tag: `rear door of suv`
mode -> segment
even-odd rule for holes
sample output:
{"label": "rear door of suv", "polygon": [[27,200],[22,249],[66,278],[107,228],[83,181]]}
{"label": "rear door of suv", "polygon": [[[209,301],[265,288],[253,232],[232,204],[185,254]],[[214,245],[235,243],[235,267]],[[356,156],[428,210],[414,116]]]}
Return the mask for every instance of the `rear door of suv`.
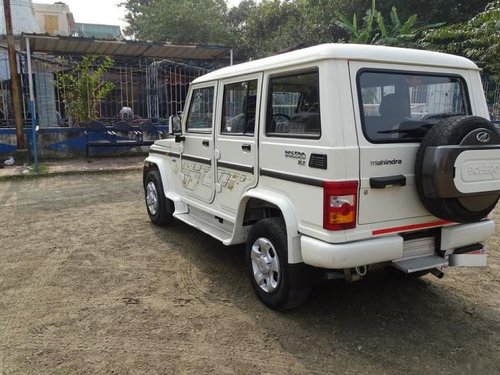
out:
{"label": "rear door of suv", "polygon": [[216,161],[216,198],[214,203],[223,212],[230,215],[235,215],[241,200],[241,196],[249,189],[257,184],[258,172],[258,155],[257,132],[259,120],[260,104],[260,96],[262,81],[262,73],[221,80],[218,102],[221,103],[217,117],[215,149]]}
{"label": "rear door of suv", "polygon": [[438,121],[439,116],[443,114],[470,114],[470,107],[464,78],[457,72],[437,68],[415,67],[356,62],[350,62],[350,71],[360,151],[360,175],[359,224],[370,224],[379,223],[375,227],[406,229],[397,225],[406,225],[414,223],[422,223],[431,226],[441,224],[430,216],[419,200],[415,186],[415,156],[421,140],[427,128]]}

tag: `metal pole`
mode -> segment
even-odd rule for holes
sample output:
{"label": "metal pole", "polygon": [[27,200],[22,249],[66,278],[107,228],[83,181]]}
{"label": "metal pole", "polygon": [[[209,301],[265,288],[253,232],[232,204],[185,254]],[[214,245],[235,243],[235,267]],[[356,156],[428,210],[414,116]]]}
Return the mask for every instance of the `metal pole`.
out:
{"label": "metal pole", "polygon": [[28,153],[26,145],[26,141],[24,135],[21,106],[21,96],[19,78],[17,67],[16,51],[13,33],[11,10],[10,0],[3,0],[5,18],[7,42],[8,48],[9,66],[11,81],[11,91],[13,103],[15,124],[16,126],[16,139],[17,143],[16,160],[21,164],[28,161]]}
{"label": "metal pole", "polygon": [[234,62],[233,60],[234,58],[233,53],[234,55],[233,49],[230,49],[230,66],[232,66]]}
{"label": "metal pole", "polygon": [[27,56],[28,70],[29,92],[30,97],[29,102],[29,109],[31,113],[32,123],[32,149],[35,167],[35,172],[38,173],[39,169],[38,159],[37,140],[37,124],[34,96],[33,79],[32,72],[31,51],[29,38],[26,38],[26,46]]}

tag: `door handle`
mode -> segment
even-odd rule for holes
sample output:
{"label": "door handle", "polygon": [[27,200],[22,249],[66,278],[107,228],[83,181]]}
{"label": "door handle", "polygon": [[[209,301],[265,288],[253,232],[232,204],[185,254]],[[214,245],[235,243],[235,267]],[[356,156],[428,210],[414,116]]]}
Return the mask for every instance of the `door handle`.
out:
{"label": "door handle", "polygon": [[249,144],[243,144],[241,147],[243,151],[251,151],[251,145]]}
{"label": "door handle", "polygon": [[370,178],[369,183],[370,181],[370,187],[376,189],[380,189],[384,188],[388,186],[405,186],[406,184],[406,177],[403,175],[394,175],[396,176],[374,177]]}
{"label": "door handle", "polygon": [[209,145],[209,141],[207,140],[203,140],[202,143],[203,146],[208,147]]}

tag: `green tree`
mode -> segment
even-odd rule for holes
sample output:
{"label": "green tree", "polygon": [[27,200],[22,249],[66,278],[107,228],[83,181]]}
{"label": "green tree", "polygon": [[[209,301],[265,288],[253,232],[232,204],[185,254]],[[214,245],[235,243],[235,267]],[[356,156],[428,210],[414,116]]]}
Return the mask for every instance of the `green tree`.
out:
{"label": "green tree", "polygon": [[376,9],[376,0],[372,0],[371,7],[367,11],[361,23],[358,19],[356,13],[353,14],[352,21],[350,20],[340,12],[336,12],[337,19],[336,23],[348,33],[349,43],[372,44],[411,47],[418,45],[414,40],[426,30],[444,25],[440,23],[428,25],[416,27],[417,15],[413,14],[406,21],[402,22],[401,21],[396,7],[392,7],[389,15],[390,23],[386,23],[382,13]]}
{"label": "green tree", "polygon": [[422,39],[419,41],[421,46],[426,49],[430,49],[464,56],[473,60],[483,69],[485,73],[498,82],[500,82],[500,1],[498,0],[488,4],[484,10],[465,23],[447,26],[434,30],[426,32]]}
{"label": "green tree", "polygon": [[240,31],[245,25],[247,19],[251,12],[255,10],[257,3],[253,0],[242,0],[238,5],[229,9],[225,17],[225,20],[229,27],[231,32],[236,32]]}
{"label": "green tree", "polygon": [[63,96],[65,107],[67,114],[73,123],[79,125],[84,125],[90,121],[96,120],[98,116],[97,108],[99,102],[107,96],[114,89],[114,84],[103,79],[104,74],[113,66],[114,62],[111,58],[105,56],[99,64],[96,56],[84,56],[81,62],[76,65],[71,71],[59,74],[56,79],[56,84]]}
{"label": "green tree", "polygon": [[332,17],[327,16],[328,12],[339,7],[351,9],[344,0],[264,0],[246,10],[246,16],[236,33],[238,50],[243,57],[257,58],[288,50],[309,46],[321,43],[336,41],[344,35],[343,31],[332,21]]}
{"label": "green tree", "polygon": [[379,33],[377,32],[375,24],[378,12],[375,7],[375,0],[372,0],[372,6],[366,12],[365,16],[362,20],[362,25],[360,22],[356,13],[353,14],[351,21],[339,11],[334,12],[337,18],[336,24],[347,32],[348,36],[348,42],[362,44],[374,44],[379,37]]}
{"label": "green tree", "polygon": [[125,34],[140,40],[152,40],[160,42],[167,41],[177,43],[196,43],[200,44],[209,43],[225,44],[229,39],[228,29],[224,21],[227,10],[226,0],[129,0],[122,4],[127,12],[125,17],[129,25],[125,30]]}
{"label": "green tree", "polygon": [[[380,0],[377,5],[378,10],[384,14],[389,13],[392,7],[397,7],[401,19],[407,19],[414,14],[418,14],[418,25],[425,25],[435,23],[444,22],[448,24],[460,23],[468,20],[471,16],[483,10],[486,4],[492,0],[434,0],[430,1],[426,0]],[[364,2],[366,6],[370,0],[366,0]]]}
{"label": "green tree", "polygon": [[246,57],[258,58],[270,55],[284,49],[297,46],[303,39],[304,35],[303,22],[303,18],[294,1],[264,0],[257,6],[251,9],[244,23],[241,28],[241,34],[239,40],[240,49]]}
{"label": "green tree", "polygon": [[311,44],[315,44],[327,42],[334,42],[344,38],[347,36],[343,29],[336,25],[335,12],[339,12],[351,15],[359,12],[360,10],[364,12],[366,8],[366,0],[353,0],[349,1],[341,0],[296,0],[298,6],[304,17],[304,21],[311,35],[308,39],[311,39]]}
{"label": "green tree", "polygon": [[126,18],[129,23],[125,33],[141,40],[169,41],[177,43],[216,43],[234,46],[238,58],[243,59],[262,57],[284,50],[326,42],[336,41],[345,34],[333,21],[331,15],[334,9],[341,9],[349,12],[365,0],[355,0],[348,2],[341,0],[265,0],[258,2],[254,0],[243,0],[235,7],[227,9],[223,0],[128,0],[122,4],[127,10]]}
{"label": "green tree", "polygon": [[142,27],[140,22],[137,22],[137,18],[140,18],[144,10],[151,6],[154,0],[127,0],[124,2],[119,4],[119,6],[124,7],[126,11],[125,18],[128,24],[128,26],[124,30],[125,35],[134,36],[138,36],[141,32]]}

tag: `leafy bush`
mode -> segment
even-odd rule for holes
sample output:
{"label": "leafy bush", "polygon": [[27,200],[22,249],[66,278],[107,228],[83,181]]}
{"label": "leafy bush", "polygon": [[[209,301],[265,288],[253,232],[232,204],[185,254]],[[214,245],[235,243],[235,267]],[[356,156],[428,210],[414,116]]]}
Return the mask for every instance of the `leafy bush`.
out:
{"label": "leafy bush", "polygon": [[97,56],[84,56],[81,62],[76,65],[71,71],[58,74],[56,81],[56,85],[62,94],[65,104],[66,114],[74,124],[81,126],[98,118],[98,103],[110,93],[114,88],[114,84],[103,79],[104,74],[114,65],[114,61],[108,57],[104,57],[102,61],[97,65]]}

